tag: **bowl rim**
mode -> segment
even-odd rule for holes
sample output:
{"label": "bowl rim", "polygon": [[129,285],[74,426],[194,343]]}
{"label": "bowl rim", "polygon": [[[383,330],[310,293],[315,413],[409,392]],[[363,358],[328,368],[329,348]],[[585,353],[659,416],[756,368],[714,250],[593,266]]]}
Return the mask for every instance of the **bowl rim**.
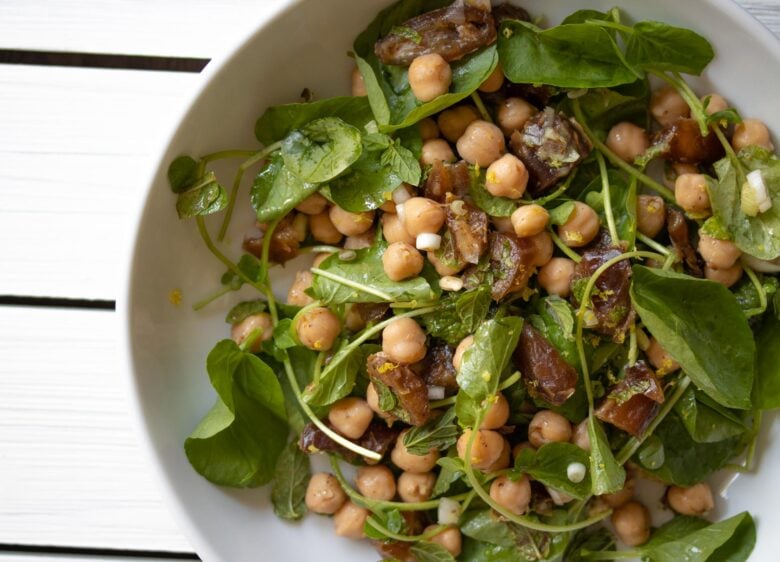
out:
{"label": "bowl rim", "polygon": [[[202,95],[233,61],[237,54],[249,46],[266,28],[285,16],[299,5],[315,0],[264,0],[266,10],[260,15],[252,28],[244,32],[236,42],[215,55],[200,74],[198,83],[177,113],[168,134],[163,134],[145,175],[145,189],[138,194],[126,216],[125,227],[125,251],[121,255],[126,256],[120,274],[120,287],[116,308],[119,319],[119,362],[124,393],[135,436],[141,446],[141,453],[154,476],[155,487],[160,491],[165,506],[173,516],[179,529],[198,555],[205,560],[222,560],[221,555],[212,549],[211,544],[205,540],[181,498],[175,491],[170,481],[172,477],[159,461],[151,435],[151,420],[145,415],[132,347],[132,317],[134,281],[134,266],[139,257],[139,230],[150,201],[150,195],[156,180],[167,164],[166,155]],[[748,31],[770,51],[780,51],[780,38],[735,0],[700,0],[703,6],[721,13],[739,27]]]}

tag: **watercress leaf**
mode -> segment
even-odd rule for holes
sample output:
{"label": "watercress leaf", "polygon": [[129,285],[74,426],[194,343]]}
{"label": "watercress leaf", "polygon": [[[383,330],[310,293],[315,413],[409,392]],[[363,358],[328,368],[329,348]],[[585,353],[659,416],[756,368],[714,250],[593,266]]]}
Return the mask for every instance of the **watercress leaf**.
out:
{"label": "watercress leaf", "polygon": [[179,218],[190,218],[196,216],[208,215],[223,210],[227,205],[227,194],[225,190],[218,182],[213,172],[208,172],[198,183],[187,190],[179,193],[176,204],[176,208]]}
{"label": "watercress leaf", "polygon": [[706,562],[744,562],[748,560],[755,546],[756,540],[756,529],[754,521],[752,517],[749,513],[745,513],[746,516],[741,520],[730,538],[722,545],[716,549]]}
{"label": "watercress leaf", "polygon": [[455,409],[451,408],[437,419],[434,419],[422,426],[412,427],[404,436],[404,444],[406,448],[410,453],[418,455],[427,455],[432,449],[441,450],[448,450],[457,440],[460,432],[457,426],[454,422],[455,418]]}
{"label": "watercress leaf", "polygon": [[577,499],[584,499],[590,495],[591,487],[590,475],[586,473],[585,477],[581,482],[575,483],[568,478],[567,469],[571,463],[580,463],[588,468],[589,463],[589,456],[586,451],[570,443],[559,443],[555,442],[544,445],[537,450],[529,449],[523,449],[516,459],[515,468],[547,486],[563,492]]}
{"label": "watercress leaf", "polygon": [[422,173],[420,165],[418,160],[411,151],[400,144],[397,140],[383,152],[381,158],[382,165],[390,168],[402,181],[415,186],[420,183]]}
{"label": "watercress leaf", "polygon": [[561,225],[566,223],[573,212],[575,208],[575,201],[566,201],[553,209],[549,210],[550,219],[550,223],[554,225]]}
{"label": "watercress leaf", "polygon": [[721,284],[677,273],[635,265],[633,269],[632,301],[636,310],[644,324],[661,345],[682,367],[696,386],[720,404],[731,408],[750,409],[750,396],[753,384],[755,348],[752,332],[732,293]]}
{"label": "watercress leaf", "polygon": [[692,439],[677,413],[673,411],[663,420],[655,430],[654,435],[662,441],[664,450],[664,462],[662,466],[656,469],[645,469],[650,473],[667,483],[685,487],[691,486],[706,479],[712,472],[721,468],[741,451],[744,447],[740,436],[711,443],[698,443]]}
{"label": "watercress leaf", "polygon": [[702,36],[689,29],[677,27],[662,22],[652,21],[643,21],[633,25],[633,32],[627,36],[625,57],[628,63],[636,68],[647,70],[678,72],[699,75],[714,57],[714,51],[710,43]]}
{"label": "watercress leaf", "polygon": [[780,408],[780,320],[772,314],[767,314],[758,334],[756,343],[757,349],[757,362],[755,386],[753,392],[754,406],[760,410],[770,410]]}
{"label": "watercress leaf", "polygon": [[[369,104],[372,112],[376,120],[377,124],[384,126],[389,125],[391,117],[390,108],[386,99],[377,75],[369,62],[359,56],[355,55],[355,59],[356,65],[363,78]],[[378,66],[378,61],[374,60],[374,63]]]}
{"label": "watercress leaf", "polygon": [[191,186],[195,184],[198,180],[198,162],[191,157],[186,155],[182,155],[173,160],[169,166],[167,174],[171,190],[175,193],[180,193],[187,190]]}
{"label": "watercress leaf", "polygon": [[625,482],[626,474],[624,468],[617,463],[611,449],[601,422],[594,416],[589,416],[588,421],[588,432],[591,445],[589,470],[592,486],[592,495],[599,495],[616,492],[622,489]]}
{"label": "watercress leaf", "polygon": [[515,545],[515,536],[508,525],[497,517],[489,510],[482,511],[469,511],[462,516],[460,527],[463,534],[468,537],[481,541],[501,546],[511,547]]}
{"label": "watercress leaf", "polygon": [[449,551],[437,543],[420,541],[411,546],[410,551],[418,562],[455,562],[455,559]]}
{"label": "watercress leaf", "polygon": [[543,84],[566,88],[589,88],[608,87],[630,83],[641,77],[626,65],[614,39],[608,31],[601,27],[582,23],[566,24],[542,30],[530,23],[507,19],[501,25],[498,37],[499,54],[506,76],[514,83]]}
{"label": "watercress leaf", "polygon": [[517,345],[521,331],[523,322],[521,317],[509,317],[496,318],[483,322],[475,332],[473,344],[464,352],[460,369],[457,375],[457,381],[461,390],[474,400],[479,403],[496,393],[501,376],[508,365],[512,354]]}
{"label": "watercress leaf", "polygon": [[284,318],[277,323],[273,330],[273,340],[278,349],[288,349],[300,345],[300,342],[295,337],[291,318]]}
{"label": "watercress leaf", "polygon": [[298,129],[293,130],[282,142],[281,153],[285,167],[305,182],[320,183],[333,179],[352,165],[360,156],[362,151],[361,134],[358,129],[335,117],[325,117],[311,122]]}
{"label": "watercress leaf", "polygon": [[573,24],[584,23],[589,20],[610,21],[617,23],[619,23],[619,11],[616,7],[607,12],[603,12],[591,9],[586,9],[578,10],[565,18],[562,22],[562,24]]}
{"label": "watercress leaf", "polygon": [[675,410],[682,420],[689,434],[694,441],[701,443],[710,443],[719,441],[744,434],[747,429],[742,419],[733,412],[721,406],[699,391],[689,387],[675,406]]}
{"label": "watercress leaf", "polygon": [[469,396],[466,391],[461,389],[456,396],[455,410],[459,425],[463,428],[469,428],[474,427],[479,409],[480,403]]}
{"label": "watercress leaf", "polygon": [[[393,533],[403,534],[406,527],[405,521],[402,515],[398,509],[392,509],[385,511],[375,511],[369,516],[382,527]],[[380,530],[371,525],[367,521],[364,527],[364,532],[368,538],[379,540],[385,540],[392,538],[387,536]]]}
{"label": "watercress leaf", "polygon": [[579,533],[573,538],[567,547],[565,555],[563,559],[567,562],[587,562],[589,559],[587,553],[605,551],[614,548],[615,544],[614,536],[604,527],[593,529],[590,528]]}
{"label": "watercress leaf", "polygon": [[303,394],[307,403],[314,406],[327,406],[349,395],[354,387],[357,375],[360,370],[363,355],[358,347],[349,348],[345,340],[331,360],[330,364],[336,366],[331,368],[326,367],[322,372],[317,383],[313,383],[307,387]]}
{"label": "watercress leaf", "polygon": [[258,221],[263,222],[269,222],[284,216],[302,201],[319,189],[319,185],[314,183],[306,183],[288,169],[284,164],[281,154],[275,153],[266,167],[258,173],[253,183],[250,193],[250,203],[256,212]]}
{"label": "watercress leaf", "polygon": [[186,440],[184,446],[187,458],[197,472],[215,484],[234,487],[255,487],[267,483],[273,476],[276,463],[286,443],[288,430],[284,396],[278,380],[270,367],[254,354],[244,352],[231,340],[224,340],[217,343],[207,357],[207,369],[211,383],[218,395],[217,403]]}
{"label": "watercress leaf", "polygon": [[258,120],[255,127],[255,134],[258,140],[266,146],[283,139],[291,132],[304,126],[314,120],[326,117],[333,117],[338,118],[361,130],[374,118],[368,100],[364,97],[345,96],[330,98],[314,102],[279,105],[268,108]]}
{"label": "watercress leaf", "polygon": [[[613,125],[623,121],[628,121],[643,127],[647,127],[647,111],[650,95],[650,88],[647,80],[637,80],[636,82],[612,88],[604,88],[590,89],[583,95],[577,98],[580,107],[588,125],[599,137],[604,138]],[[572,113],[571,100],[564,98],[561,108],[568,114]]]}
{"label": "watercress leaf", "polygon": [[318,268],[326,274],[315,272],[312,288],[315,297],[326,304],[394,302],[395,301],[413,301],[424,302],[436,299],[437,293],[428,281],[422,276],[399,282],[392,282],[385,273],[381,258],[387,246],[385,241],[379,240],[371,247],[356,251],[353,259],[344,262],[337,253],[326,259]]}
{"label": "watercress leaf", "polygon": [[652,470],[660,468],[665,463],[665,451],[663,443],[656,435],[650,435],[643,443],[637,455],[637,458],[642,467]]}
{"label": "watercress leaf", "polygon": [[[750,278],[744,278],[734,286],[731,289],[741,309],[747,313],[747,312],[760,307],[761,299],[757,289]],[[772,299],[776,294],[780,287],[780,283],[776,277],[763,275],[759,275],[760,284],[767,299]]]}
{"label": "watercress leaf", "polygon": [[309,456],[300,450],[297,440],[293,440],[282,452],[277,463],[271,495],[274,513],[282,519],[295,520],[301,519],[307,510],[305,503],[305,495],[311,473]]}
{"label": "watercress leaf", "polygon": [[245,301],[237,304],[230,309],[225,318],[225,323],[234,324],[240,322],[248,317],[265,311],[266,307],[265,301],[259,300]]}
{"label": "watercress leaf", "polygon": [[459,559],[465,562],[531,562],[528,558],[519,556],[517,548],[510,546],[501,546],[486,542],[481,541],[468,537],[464,537],[463,541],[462,552]]}
{"label": "watercress leaf", "polygon": [[748,216],[742,209],[741,201],[742,185],[735,164],[727,157],[715,163],[714,167],[719,180],[708,183],[709,194],[714,214],[731,234],[735,243],[743,252],[765,260],[771,260],[780,256],[780,203],[780,160],[768,151],[760,147],[750,147],[740,152],[739,160],[746,171],[760,170],[773,206],[768,210],[755,216]]}
{"label": "watercress leaf", "polygon": [[498,217],[509,217],[518,207],[517,201],[508,198],[495,196],[488,192],[485,186],[486,174],[483,170],[479,170],[472,167],[470,170],[470,175],[471,179],[469,187],[469,194],[473,202],[477,207],[491,216]]}
{"label": "watercress leaf", "polygon": [[420,317],[420,321],[426,329],[430,336],[443,340],[452,345],[456,345],[464,338],[474,332],[487,315],[491,304],[490,289],[486,284],[471,290],[455,293],[449,293],[443,297],[434,312]]}
{"label": "watercress leaf", "polygon": [[441,468],[432,492],[432,497],[439,497],[447,493],[455,482],[465,477],[465,469],[463,461],[457,457],[442,457],[436,462]]}
{"label": "watercress leaf", "polygon": [[337,204],[344,209],[351,212],[360,212],[373,210],[379,207],[389,199],[390,195],[403,181],[394,168],[386,163],[384,155],[388,149],[369,150],[365,144],[360,158],[350,168],[348,172],[331,181],[329,187],[330,198]]}

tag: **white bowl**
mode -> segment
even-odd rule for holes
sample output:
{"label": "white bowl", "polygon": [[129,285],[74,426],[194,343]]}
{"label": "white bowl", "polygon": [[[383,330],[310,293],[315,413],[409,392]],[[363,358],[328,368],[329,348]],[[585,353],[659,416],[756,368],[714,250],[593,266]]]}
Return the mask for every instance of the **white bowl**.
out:
{"label": "white bowl", "polygon": [[[378,559],[368,545],[334,537],[330,520],[309,515],[301,525],[278,521],[270,509],[267,489],[234,491],[213,486],[192,470],[184,454],[182,443],[215,398],[205,373],[205,357],[215,341],[228,335],[223,318],[229,304],[241,300],[237,294],[194,314],[190,304],[217,288],[223,268],[203,246],[192,221],[178,221],[166,178],[167,165],[181,153],[199,155],[227,147],[254,147],[253,123],[267,106],[296,100],[304,87],[312,88],[318,98],[347,93],[352,62],[345,56],[354,38],[389,0],[283,0],[269,3],[268,18],[224,60],[207,66],[202,86],[162,152],[137,220],[124,304],[125,346],[133,405],[144,440],[168,500],[187,537],[204,560],[231,562],[281,560],[357,561]],[[718,91],[739,108],[744,116],[762,117],[774,131],[780,131],[776,97],[780,90],[780,45],[771,33],[729,0],[627,0],[621,6],[632,19],[656,19],[693,28],[714,43],[718,56],[708,70],[705,80],[694,83],[701,94]],[[719,517],[748,509],[756,516],[760,531],[753,560],[776,560],[780,547],[780,508],[780,492],[773,477],[780,458],[780,447],[773,443],[776,430],[767,419],[760,453],[761,469],[757,474],[741,477],[730,489],[730,500],[720,502]],[[581,6],[605,10],[615,5],[614,0],[556,1],[533,0],[522,3],[534,14],[545,14],[552,24]],[[252,223],[251,209],[239,206],[230,234],[232,255],[238,255],[241,236]],[[181,290],[185,301],[177,308],[168,299],[173,288]]]}

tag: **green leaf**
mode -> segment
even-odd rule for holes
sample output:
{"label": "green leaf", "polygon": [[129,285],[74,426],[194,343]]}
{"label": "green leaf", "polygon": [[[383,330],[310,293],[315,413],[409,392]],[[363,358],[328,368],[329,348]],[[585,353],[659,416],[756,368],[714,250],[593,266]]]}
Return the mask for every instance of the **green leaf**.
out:
{"label": "green leaf", "polygon": [[293,322],[291,318],[286,318],[279,321],[273,329],[273,340],[278,349],[289,349],[300,345],[300,342],[296,338],[295,332],[293,326]]}
{"label": "green leaf", "polygon": [[437,295],[435,291],[424,277],[417,277],[400,282],[392,282],[384,272],[382,257],[387,246],[386,242],[378,241],[371,247],[356,251],[353,259],[342,261],[338,254],[333,254],[318,267],[329,274],[329,278],[315,272],[312,288],[315,297],[326,304],[394,302],[418,301],[423,302],[435,299]]}
{"label": "green leaf", "polygon": [[455,482],[465,477],[466,473],[463,461],[456,456],[454,457],[442,457],[436,462],[441,468],[432,492],[432,497],[439,497],[447,493]]}
{"label": "green leaf", "polygon": [[[741,309],[746,312],[759,308],[761,305],[761,299],[758,291],[751,279],[746,276],[731,289]],[[777,292],[780,287],[780,283],[777,278],[759,274],[760,285],[767,299],[771,299]]]}
{"label": "green leaf", "polygon": [[719,469],[740,453],[743,448],[741,437],[735,437],[712,443],[698,443],[692,439],[679,416],[675,412],[671,412],[659,425],[653,434],[660,439],[663,444],[664,452],[664,462],[662,466],[656,469],[647,469],[648,472],[667,483],[685,487],[691,486],[706,479],[713,472]]}
{"label": "green leaf", "polygon": [[399,141],[396,141],[383,152],[381,158],[382,165],[391,168],[396,175],[404,182],[416,186],[420,183],[422,172],[419,162],[412,151],[401,145]]}
{"label": "green leaf", "polygon": [[561,25],[544,30],[526,22],[507,20],[501,24],[498,39],[499,55],[506,75],[512,82],[521,83],[542,84],[566,88],[594,88],[615,86],[634,82],[640,77],[626,65],[612,35],[606,30],[597,26],[579,23]]}
{"label": "green leaf", "polygon": [[626,44],[626,51],[625,56],[628,63],[638,69],[668,72],[678,72],[699,75],[715,56],[712,46],[705,38],[689,29],[672,26],[663,22],[651,21],[643,21],[633,25],[633,32],[629,34]]}
{"label": "green leaf", "polygon": [[359,347],[348,348],[346,340],[332,358],[330,363],[336,367],[324,369],[317,384],[310,385],[304,392],[304,398],[311,406],[327,406],[350,394],[355,385],[356,378],[361,366],[361,362],[364,358]]}
{"label": "green leaf", "polygon": [[191,186],[195,184],[198,180],[198,162],[189,156],[183,155],[176,158],[169,166],[167,173],[168,178],[171,189],[174,193],[180,193],[187,190]]}
{"label": "green leaf", "polygon": [[208,172],[197,184],[185,191],[179,193],[176,204],[176,208],[179,218],[188,218],[211,214],[223,210],[227,205],[227,194],[225,190],[218,182],[213,172]]}
{"label": "green leaf", "polygon": [[760,169],[773,206],[768,210],[753,217],[746,215],[742,209],[741,202],[742,183],[734,164],[728,157],[716,162],[714,166],[719,179],[708,183],[710,200],[714,214],[731,235],[735,243],[743,252],[765,260],[772,260],[780,256],[780,161],[768,151],[759,147],[750,147],[740,152],[739,159],[746,172]]}
{"label": "green leaf", "polygon": [[518,201],[507,198],[495,196],[488,192],[485,186],[485,171],[476,169],[472,167],[470,170],[471,181],[469,187],[469,194],[473,202],[477,207],[491,216],[496,217],[509,217],[518,207]]}
{"label": "green leaf", "polygon": [[479,403],[497,392],[499,381],[508,365],[512,354],[517,345],[522,328],[523,320],[519,317],[505,317],[491,319],[482,323],[474,335],[474,343],[464,352],[460,370],[457,375],[457,381],[461,391],[466,393],[470,398]]}
{"label": "green leaf", "polygon": [[755,387],[753,393],[754,406],[760,410],[770,410],[780,408],[780,320],[772,314],[767,314],[756,339],[757,355],[757,363]]}
{"label": "green leaf", "polygon": [[305,495],[311,473],[309,456],[303,453],[298,446],[297,440],[293,440],[283,451],[279,458],[276,467],[271,497],[274,513],[280,518],[290,520],[300,520],[306,512]]}
{"label": "green leaf", "polygon": [[588,553],[604,551],[614,548],[615,544],[614,536],[604,527],[592,529],[592,527],[578,533],[569,544],[563,559],[567,562],[589,562]]}
{"label": "green leaf", "polygon": [[640,465],[648,469],[653,470],[660,468],[665,463],[665,451],[663,443],[656,435],[651,435],[645,439],[637,455]]}
{"label": "green leaf", "polygon": [[242,321],[248,317],[265,311],[266,307],[265,301],[259,300],[245,301],[237,304],[229,310],[225,318],[225,322],[229,324],[235,324]]}
{"label": "green leaf", "polygon": [[749,409],[755,364],[755,344],[748,324],[732,293],[721,284],[676,273],[634,265],[633,270],[632,301],[643,323],[661,345],[682,367],[696,386],[720,404],[732,408]]}
{"label": "green leaf", "polygon": [[[638,80],[633,83],[608,89],[604,88],[591,89],[577,99],[588,126],[601,137],[605,138],[612,126],[623,121],[628,121],[643,127],[647,127],[647,111],[650,95],[650,88],[647,80]],[[572,114],[571,100],[564,98],[562,105],[565,113]]]}
{"label": "green leaf", "polygon": [[432,420],[422,426],[413,427],[404,435],[404,444],[408,452],[418,455],[426,455],[433,449],[445,451],[449,449],[457,440],[460,432],[457,426],[454,422],[455,418],[455,409],[451,408],[437,419]]}
{"label": "green leaf", "polygon": [[430,336],[443,340],[452,345],[456,345],[463,339],[474,332],[486,317],[490,308],[491,302],[490,289],[486,284],[471,290],[457,293],[447,293],[442,299],[434,312],[420,317],[420,321],[426,329]]}
{"label": "green leaf", "polygon": [[305,182],[320,183],[331,180],[349,168],[360,156],[362,152],[361,134],[358,129],[335,117],[325,117],[311,122],[299,129],[294,130],[282,141],[281,152],[285,167]]}
{"label": "green leaf", "polygon": [[244,352],[231,340],[223,340],[216,344],[207,357],[207,371],[218,396],[216,404],[186,440],[184,446],[187,458],[197,472],[215,484],[234,487],[256,487],[271,481],[278,458],[287,441],[288,428],[286,421],[285,401],[279,382],[270,367],[255,355]]}
{"label": "green leaf", "polygon": [[368,101],[365,97],[350,97],[336,97],[308,103],[300,103],[281,105],[268,108],[258,120],[255,127],[255,135],[260,142],[267,146],[283,139],[293,130],[298,129],[319,118],[330,117],[338,118],[361,130],[374,118],[371,111]]}
{"label": "green leaf", "polygon": [[613,8],[608,12],[602,12],[597,10],[587,9],[578,10],[565,18],[561,23],[564,24],[577,24],[584,23],[589,20],[611,21],[617,23],[620,21],[619,15],[619,11],[617,8]]}
{"label": "green leaf", "polygon": [[256,177],[250,192],[250,203],[256,212],[258,221],[263,222],[270,222],[284,216],[305,199],[319,189],[319,185],[314,183],[306,183],[293,173],[285,166],[281,155],[277,152],[271,159],[269,163]]}
{"label": "green leaf", "polygon": [[719,441],[744,434],[747,429],[742,419],[733,412],[721,406],[699,391],[689,388],[675,405],[675,410],[682,420],[689,434],[694,441],[701,443],[710,443]]}
{"label": "green leaf", "polygon": [[624,468],[618,464],[613,454],[600,421],[591,415],[588,419],[588,432],[591,445],[589,471],[592,484],[592,495],[599,495],[617,492],[623,488],[626,475]]}
{"label": "green leaf", "polygon": [[436,543],[430,542],[424,542],[420,541],[411,546],[410,551],[418,562],[455,562],[455,558],[442,546]]}
{"label": "green leaf", "polygon": [[515,460],[515,468],[545,485],[565,493],[577,499],[584,499],[590,496],[591,488],[590,474],[586,473],[585,479],[578,483],[572,482],[567,476],[567,468],[572,463],[580,463],[587,468],[589,464],[589,456],[586,451],[570,443],[560,443],[552,442],[544,445],[537,450],[529,449],[523,449]]}
{"label": "green leaf", "polygon": [[575,201],[566,201],[553,209],[549,210],[550,219],[550,223],[554,225],[561,225],[566,223],[575,209]]}

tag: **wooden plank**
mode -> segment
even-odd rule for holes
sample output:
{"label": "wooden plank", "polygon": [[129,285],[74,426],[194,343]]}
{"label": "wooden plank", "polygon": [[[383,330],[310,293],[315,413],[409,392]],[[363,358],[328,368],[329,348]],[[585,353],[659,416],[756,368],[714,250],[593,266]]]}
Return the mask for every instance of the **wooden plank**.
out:
{"label": "wooden plank", "polygon": [[55,2],[43,0],[15,0],[0,3],[0,49],[13,49],[176,56],[210,58],[232,46],[236,40],[250,31],[267,11],[273,8],[281,0],[219,0],[208,2],[193,2],[186,0],[169,0],[151,3],[146,0],[76,0],[65,2]]}
{"label": "wooden plank", "polygon": [[112,312],[15,307],[0,307],[0,394],[3,398],[0,422],[0,544],[12,544],[191,552],[161,499],[131,425],[122,382],[117,371],[115,333],[118,317]]}

